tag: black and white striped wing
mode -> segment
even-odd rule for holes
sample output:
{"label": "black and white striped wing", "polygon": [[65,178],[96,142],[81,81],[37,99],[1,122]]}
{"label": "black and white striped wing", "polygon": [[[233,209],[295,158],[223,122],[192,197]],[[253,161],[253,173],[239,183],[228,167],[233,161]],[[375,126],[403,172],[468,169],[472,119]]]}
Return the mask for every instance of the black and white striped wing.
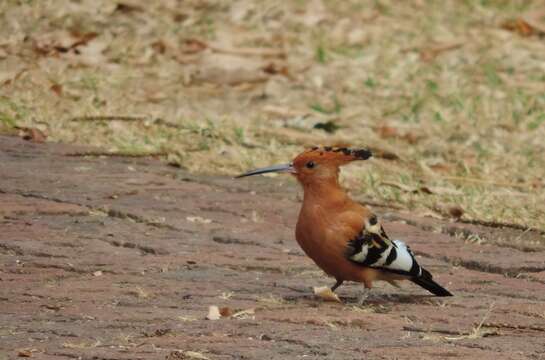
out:
{"label": "black and white striped wing", "polygon": [[403,275],[414,277],[418,277],[422,274],[422,270],[416,261],[412,252],[406,244],[399,240],[390,240],[375,216],[372,216],[366,221],[362,230],[355,238],[349,241],[346,253],[347,258],[363,266],[378,268]]}

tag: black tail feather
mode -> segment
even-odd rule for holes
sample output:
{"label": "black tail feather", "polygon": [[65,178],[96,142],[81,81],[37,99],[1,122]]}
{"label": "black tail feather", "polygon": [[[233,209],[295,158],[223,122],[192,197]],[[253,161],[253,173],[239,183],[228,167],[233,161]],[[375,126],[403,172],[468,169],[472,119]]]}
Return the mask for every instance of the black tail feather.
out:
{"label": "black tail feather", "polygon": [[432,279],[432,275],[426,270],[422,268],[422,272],[421,276],[412,278],[411,277],[411,281],[427,290],[437,296],[443,297],[448,296],[454,296],[450,292],[437,283]]}

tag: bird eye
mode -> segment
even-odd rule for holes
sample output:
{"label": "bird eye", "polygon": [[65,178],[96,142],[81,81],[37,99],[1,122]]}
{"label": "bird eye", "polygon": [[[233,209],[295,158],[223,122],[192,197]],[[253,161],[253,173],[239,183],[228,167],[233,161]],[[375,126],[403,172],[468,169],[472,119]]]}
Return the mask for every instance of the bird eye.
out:
{"label": "bird eye", "polygon": [[306,163],[306,167],[310,169],[311,169],[315,167],[315,163],[312,161],[310,161]]}

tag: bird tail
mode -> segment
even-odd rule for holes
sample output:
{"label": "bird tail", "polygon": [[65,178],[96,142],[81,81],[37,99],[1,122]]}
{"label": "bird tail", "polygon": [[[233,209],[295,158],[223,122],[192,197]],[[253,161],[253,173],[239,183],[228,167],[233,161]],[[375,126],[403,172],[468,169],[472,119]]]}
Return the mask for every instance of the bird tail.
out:
{"label": "bird tail", "polygon": [[420,276],[411,278],[411,281],[416,284],[427,290],[437,296],[443,297],[448,296],[454,296],[450,292],[437,283],[432,279],[432,274],[423,268]]}

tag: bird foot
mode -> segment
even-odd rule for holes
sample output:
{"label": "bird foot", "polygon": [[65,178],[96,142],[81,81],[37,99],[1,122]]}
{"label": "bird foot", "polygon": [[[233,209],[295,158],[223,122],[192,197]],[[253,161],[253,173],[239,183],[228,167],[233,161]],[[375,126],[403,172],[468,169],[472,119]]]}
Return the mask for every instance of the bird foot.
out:
{"label": "bird foot", "polygon": [[365,301],[369,296],[369,294],[365,292],[363,292],[358,296],[357,303],[358,306],[363,306],[363,305]]}

